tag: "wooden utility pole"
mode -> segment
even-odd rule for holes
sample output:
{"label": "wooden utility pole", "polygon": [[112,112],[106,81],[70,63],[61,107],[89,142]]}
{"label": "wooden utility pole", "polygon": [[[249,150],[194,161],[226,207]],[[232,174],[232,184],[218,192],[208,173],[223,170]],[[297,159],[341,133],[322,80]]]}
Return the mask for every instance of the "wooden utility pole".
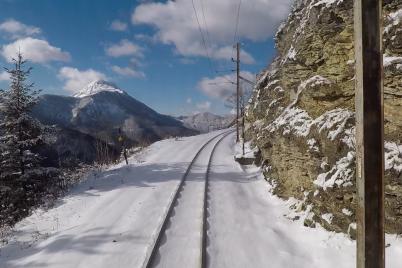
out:
{"label": "wooden utility pole", "polygon": [[236,66],[236,74],[237,72],[236,81],[236,100],[237,98],[236,105],[236,141],[239,142],[239,107],[240,95],[239,97],[240,91],[240,83],[239,85],[240,79],[240,44],[238,41],[236,44],[237,55]]}
{"label": "wooden utility pole", "polygon": [[383,188],[384,166],[383,105],[382,26],[382,0],[354,0],[356,80],[356,178],[358,203],[357,210],[357,268],[385,268],[384,234],[384,192]]}

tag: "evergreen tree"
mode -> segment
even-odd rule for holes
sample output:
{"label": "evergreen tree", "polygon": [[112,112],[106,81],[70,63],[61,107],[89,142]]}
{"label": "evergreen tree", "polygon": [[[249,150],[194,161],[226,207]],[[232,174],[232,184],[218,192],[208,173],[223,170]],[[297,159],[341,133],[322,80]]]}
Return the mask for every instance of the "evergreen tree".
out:
{"label": "evergreen tree", "polygon": [[49,170],[40,166],[41,158],[38,154],[33,152],[42,144],[42,128],[39,122],[30,116],[31,109],[37,103],[39,91],[34,90],[34,84],[26,82],[32,69],[25,67],[26,62],[20,52],[15,60],[13,58],[14,68],[5,70],[9,73],[11,81],[8,90],[0,90],[0,98],[1,102],[0,109],[0,168],[0,189],[2,210],[3,214],[8,213],[7,219],[1,218],[2,222],[15,220],[27,213],[28,208],[36,204],[38,200],[48,186],[50,177]]}

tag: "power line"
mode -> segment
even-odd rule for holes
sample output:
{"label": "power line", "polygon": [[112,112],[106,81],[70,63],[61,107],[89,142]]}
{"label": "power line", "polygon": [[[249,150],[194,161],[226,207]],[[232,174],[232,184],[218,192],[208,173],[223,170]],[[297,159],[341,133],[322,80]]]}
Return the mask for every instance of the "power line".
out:
{"label": "power line", "polygon": [[242,1],[243,0],[239,0],[239,2],[237,6],[237,13],[235,27],[234,35],[233,39],[233,43],[231,57],[233,59],[235,51],[236,51],[236,45],[235,47],[236,42],[238,42],[241,40],[236,40],[237,38],[238,33],[238,29],[240,18],[240,12]]}
{"label": "power line", "polygon": [[212,72],[214,72],[213,69],[214,69],[213,66],[206,43],[204,35],[202,31],[202,30],[197,13],[194,2],[194,0],[192,0],[192,5],[195,15],[198,26],[199,31],[201,35],[203,45],[206,52],[206,53]]}
{"label": "power line", "polygon": [[236,43],[237,40],[235,39],[237,39],[238,29],[240,14],[240,12],[242,0],[239,0],[239,2],[237,10],[236,24],[235,31],[234,35],[233,44]]}
{"label": "power line", "polygon": [[205,16],[204,5],[204,0],[201,0],[201,8],[204,22],[207,39],[206,37],[207,48],[208,47],[212,48],[210,35],[209,33],[207,21]]}

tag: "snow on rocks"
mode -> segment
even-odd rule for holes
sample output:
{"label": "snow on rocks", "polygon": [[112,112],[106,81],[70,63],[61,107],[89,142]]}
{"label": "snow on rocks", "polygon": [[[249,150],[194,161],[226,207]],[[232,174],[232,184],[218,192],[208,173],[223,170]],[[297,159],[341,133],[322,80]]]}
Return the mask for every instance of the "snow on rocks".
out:
{"label": "snow on rocks", "polygon": [[300,83],[293,100],[284,110],[272,123],[268,125],[266,129],[271,132],[283,129],[282,133],[283,135],[292,134],[299,136],[307,136],[310,132],[311,126],[316,126],[320,134],[324,129],[328,131],[328,138],[333,141],[342,134],[344,134],[343,140],[348,146],[353,144],[354,132],[352,128],[346,128],[348,122],[354,118],[354,113],[346,109],[338,108],[327,112],[314,120],[305,110],[295,106],[299,100],[300,95],[307,87],[312,88],[324,85],[330,85],[332,82],[322,76],[316,75]]}
{"label": "snow on rocks", "polygon": [[274,120],[275,121],[266,127],[269,132],[273,132],[282,129],[282,134],[285,135],[290,134],[294,134],[297,136],[301,136],[305,137],[309,134],[310,128],[312,121],[312,119],[306,111],[302,109],[295,107],[287,107],[281,115]]}
{"label": "snow on rocks", "polygon": [[313,138],[307,140],[307,144],[309,147],[309,151],[314,152],[319,152],[319,148],[317,144],[317,141]]}
{"label": "snow on rocks", "polygon": [[345,132],[345,128],[349,120],[354,117],[354,112],[344,109],[339,108],[327,112],[322,115],[314,120],[313,124],[317,126],[319,132],[322,132],[324,130],[329,130],[327,136],[330,140],[334,140],[341,134]]}
{"label": "snow on rocks", "polygon": [[337,161],[335,165],[327,172],[319,174],[313,183],[324,190],[334,187],[336,185],[339,187],[343,186],[344,187],[348,186],[352,186],[352,182],[354,178],[354,174],[355,174],[353,165],[355,161],[355,152],[349,151],[346,156]]}
{"label": "snow on rocks", "polygon": [[392,28],[399,25],[401,23],[402,17],[402,9],[400,9],[396,11],[389,14],[388,15],[387,17],[388,23],[384,30],[385,33],[388,33],[390,30]]}
{"label": "snow on rocks", "polygon": [[321,215],[322,219],[323,219],[329,224],[331,224],[332,223],[333,215],[332,213],[326,213]]}
{"label": "snow on rocks", "polygon": [[314,88],[318,86],[327,85],[329,85],[333,83],[328,79],[319,75],[316,75],[304,81],[300,84],[299,88],[304,89],[308,87]]}
{"label": "snow on rocks", "polygon": [[338,5],[344,1],[345,0],[321,0],[316,3],[312,5],[315,7],[322,6],[326,6],[324,7],[328,8],[335,4]]}
{"label": "snow on rocks", "polygon": [[348,210],[350,209],[344,208],[342,209],[342,213],[348,216],[352,216],[353,212],[352,214],[352,211]]}
{"label": "snow on rocks", "polygon": [[397,56],[393,56],[385,55],[383,57],[383,64],[384,68],[386,68],[392,65],[397,64],[401,64],[402,62],[402,57]]}
{"label": "snow on rocks", "polygon": [[394,170],[397,172],[402,172],[402,145],[399,145],[394,142],[385,142],[384,146],[385,156],[385,170]]}
{"label": "snow on rocks", "polygon": [[275,85],[279,82],[281,81],[278,80],[275,80],[271,81],[266,85],[264,89],[269,89],[270,86]]}

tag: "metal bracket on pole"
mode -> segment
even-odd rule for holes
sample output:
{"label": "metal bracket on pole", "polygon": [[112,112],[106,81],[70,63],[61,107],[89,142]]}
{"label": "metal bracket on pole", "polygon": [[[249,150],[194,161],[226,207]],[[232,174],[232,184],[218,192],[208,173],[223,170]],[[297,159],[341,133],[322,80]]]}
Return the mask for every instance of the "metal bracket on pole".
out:
{"label": "metal bracket on pole", "polygon": [[356,74],[356,158],[357,211],[357,268],[385,268],[384,234],[384,188],[383,184],[384,170],[383,106],[382,33],[382,0],[354,0],[355,40]]}

